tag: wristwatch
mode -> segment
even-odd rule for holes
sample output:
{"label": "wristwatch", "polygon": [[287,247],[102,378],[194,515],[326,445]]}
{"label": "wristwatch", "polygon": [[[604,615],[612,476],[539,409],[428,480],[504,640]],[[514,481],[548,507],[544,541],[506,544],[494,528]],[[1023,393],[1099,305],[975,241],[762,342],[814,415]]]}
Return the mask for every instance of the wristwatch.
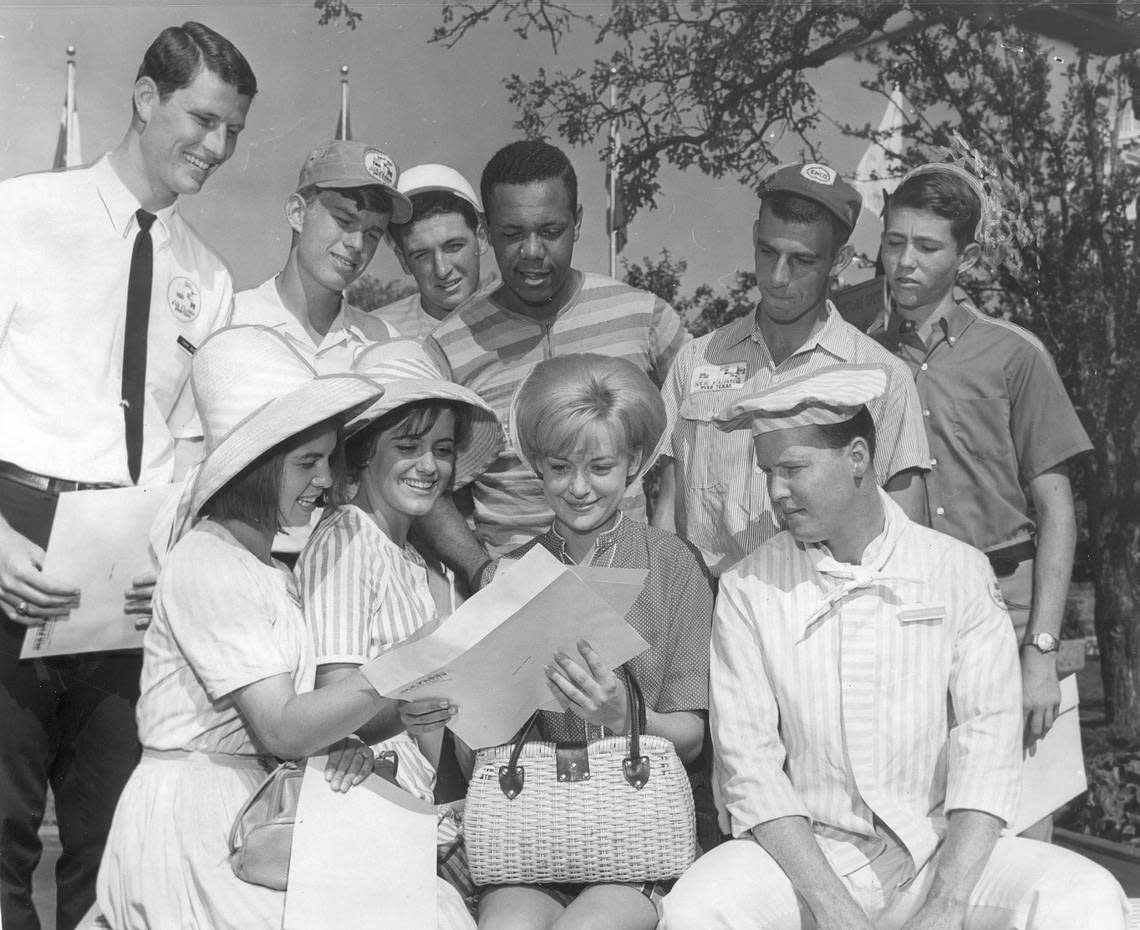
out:
{"label": "wristwatch", "polygon": [[1050,633],[1045,632],[1026,635],[1021,645],[1030,645],[1037,649],[1040,653],[1045,654],[1054,653],[1059,651],[1060,642],[1058,638]]}

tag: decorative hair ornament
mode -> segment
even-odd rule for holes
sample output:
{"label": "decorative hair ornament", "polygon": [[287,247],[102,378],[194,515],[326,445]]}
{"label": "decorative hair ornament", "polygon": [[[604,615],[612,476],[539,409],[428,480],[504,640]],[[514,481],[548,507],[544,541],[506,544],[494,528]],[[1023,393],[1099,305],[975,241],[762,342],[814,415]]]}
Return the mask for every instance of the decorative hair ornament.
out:
{"label": "decorative hair ornament", "polygon": [[[981,248],[981,261],[995,271],[1002,263],[1014,277],[1021,277],[1023,266],[1019,246],[1037,244],[1037,238],[1025,218],[1028,205],[1028,196],[1025,191],[1002,172],[996,163],[990,161],[978,150],[970,146],[958,132],[954,130],[950,147],[944,150],[946,162],[929,163],[913,169],[904,176],[903,182],[915,176],[939,172],[952,174],[967,182],[979,199],[981,207],[980,217],[974,238]],[[1003,145],[1003,157],[1008,164],[1012,160]]]}

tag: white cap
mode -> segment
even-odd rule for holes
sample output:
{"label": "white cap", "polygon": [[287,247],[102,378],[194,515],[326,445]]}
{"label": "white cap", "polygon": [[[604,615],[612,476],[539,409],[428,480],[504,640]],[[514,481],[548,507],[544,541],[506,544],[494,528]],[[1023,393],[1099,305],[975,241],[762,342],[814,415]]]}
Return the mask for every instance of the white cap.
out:
{"label": "white cap", "polygon": [[753,435],[811,425],[819,426],[843,422],[856,415],[861,407],[881,396],[886,391],[887,375],[881,367],[867,365],[829,367],[802,377],[774,384],[764,390],[741,399],[721,410],[712,420],[723,432],[751,428]]}
{"label": "white cap", "polygon": [[447,191],[471,204],[479,214],[484,212],[478,195],[465,178],[453,168],[440,164],[421,164],[408,169],[400,173],[397,186],[400,193],[410,198],[414,194],[430,191]]}

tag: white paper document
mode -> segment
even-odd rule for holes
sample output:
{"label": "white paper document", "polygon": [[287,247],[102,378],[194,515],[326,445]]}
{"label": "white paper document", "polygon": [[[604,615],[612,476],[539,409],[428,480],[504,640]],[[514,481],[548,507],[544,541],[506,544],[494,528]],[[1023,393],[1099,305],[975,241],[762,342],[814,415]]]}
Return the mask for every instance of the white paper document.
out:
{"label": "white paper document", "polygon": [[67,618],[28,629],[20,656],[26,658],[140,648],[145,631],[136,629],[136,617],[126,615],[124,597],[134,577],[155,570],[150,553],[149,534],[157,512],[172,490],[171,485],[74,491],[60,494],[44,562],[44,572],[76,586],[80,591],[80,604]]}
{"label": "white paper document", "polygon": [[1087,789],[1079,722],[1079,704],[1076,675],[1070,675],[1060,681],[1061,700],[1056,720],[1046,736],[1025,753],[1022,772],[1022,783],[1018,814],[1004,832],[1013,835],[1018,834]]}
{"label": "white paper document", "polygon": [[[460,708],[449,727],[473,749],[508,742],[535,709],[551,701],[544,670],[558,650],[578,659],[577,640],[586,639],[611,669],[649,648],[645,640],[624,621],[624,613],[640,591],[640,584],[630,583],[632,575],[608,575],[595,569],[580,576],[575,568],[561,563],[539,545],[427,633],[407,640],[364,665],[362,671],[380,694],[403,700],[446,698]],[[607,579],[603,594],[599,578]]]}
{"label": "white paper document", "polygon": [[295,821],[284,913],[284,930],[342,930],[346,928],[400,928],[404,930],[437,930],[436,828],[438,818],[434,807],[374,774],[344,794],[332,791],[323,776],[327,755],[308,759]]}

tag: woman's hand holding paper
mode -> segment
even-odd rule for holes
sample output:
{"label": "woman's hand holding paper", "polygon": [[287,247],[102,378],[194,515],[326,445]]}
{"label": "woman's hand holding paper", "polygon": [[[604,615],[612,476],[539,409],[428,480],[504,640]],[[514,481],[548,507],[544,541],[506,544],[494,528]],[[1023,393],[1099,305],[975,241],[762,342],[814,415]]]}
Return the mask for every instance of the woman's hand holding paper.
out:
{"label": "woman's hand holding paper", "polygon": [[555,653],[554,664],[546,667],[548,687],[562,708],[575,714],[586,722],[605,727],[618,734],[625,734],[629,728],[629,710],[627,693],[623,681],[605,665],[590,644],[584,640],[578,640],[578,649],[585,667],[564,653]]}
{"label": "woman's hand holding paper", "polygon": [[324,774],[333,791],[346,792],[352,787],[361,783],[372,773],[375,757],[371,748],[356,737],[349,736],[332,745],[329,750],[327,763]]}
{"label": "woman's hand holding paper", "polygon": [[427,734],[446,726],[453,716],[457,714],[459,709],[445,700],[434,698],[428,698],[409,702],[399,701],[397,705],[401,721],[410,735],[415,736]]}

